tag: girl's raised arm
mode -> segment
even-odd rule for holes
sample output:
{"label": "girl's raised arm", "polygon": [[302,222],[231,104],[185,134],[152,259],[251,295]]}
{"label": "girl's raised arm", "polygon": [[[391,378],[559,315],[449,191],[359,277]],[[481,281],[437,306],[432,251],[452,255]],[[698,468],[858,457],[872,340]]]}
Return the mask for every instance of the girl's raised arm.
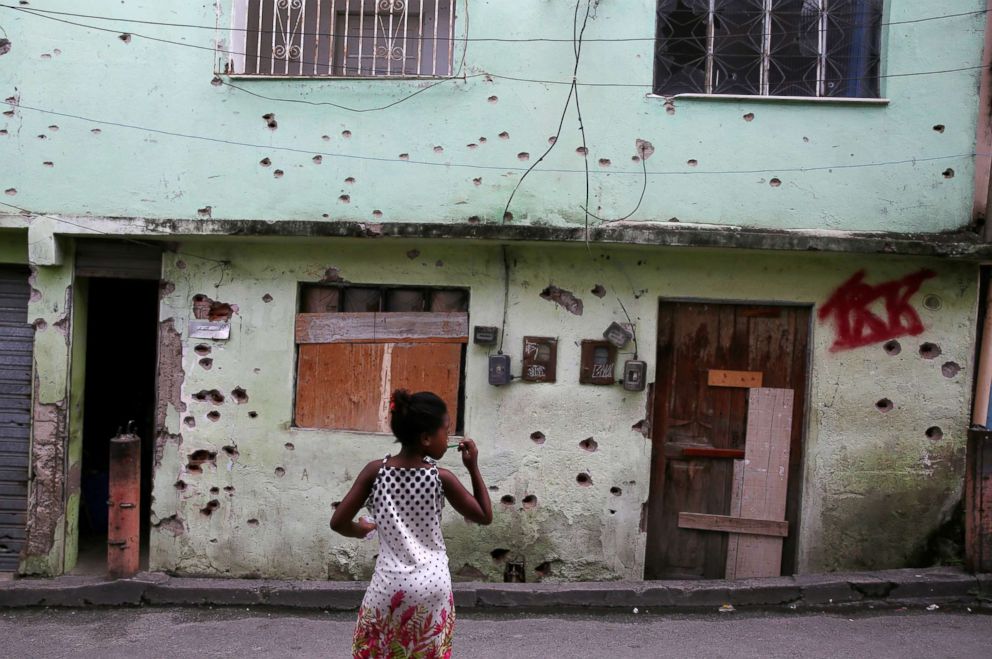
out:
{"label": "girl's raised arm", "polygon": [[484,525],[492,523],[492,509],[489,494],[478,467],[478,450],[473,440],[464,438],[459,445],[459,450],[462,454],[463,463],[468,470],[472,481],[473,493],[469,493],[456,476],[451,472],[445,469],[439,469],[439,474],[443,485],[445,496],[454,509],[470,521]]}
{"label": "girl's raised arm", "polygon": [[370,493],[378,471],[381,461],[372,461],[364,468],[347,494],[334,511],[330,521],[330,526],[335,532],[348,537],[363,538],[376,528],[376,524],[368,522],[363,519],[356,523],[354,518],[366,501]]}

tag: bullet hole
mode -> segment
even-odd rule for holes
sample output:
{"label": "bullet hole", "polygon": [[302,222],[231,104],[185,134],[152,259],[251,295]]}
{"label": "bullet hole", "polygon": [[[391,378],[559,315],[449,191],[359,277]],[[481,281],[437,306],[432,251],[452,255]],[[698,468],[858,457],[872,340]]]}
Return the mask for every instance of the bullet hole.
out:
{"label": "bullet hole", "polygon": [[186,261],[182,260],[178,260],[177,259],[176,264],[177,269],[181,270],[185,270],[187,267]]}
{"label": "bullet hole", "polygon": [[933,125],[933,129],[935,132],[942,133],[945,131],[945,125],[941,124]]}
{"label": "bullet hole", "polygon": [[546,439],[544,432],[536,431],[530,434],[530,439],[540,445],[545,443]]}
{"label": "bullet hole", "polygon": [[526,161],[530,159],[530,154],[527,152],[521,152],[517,154],[518,159],[522,161]]}
{"label": "bullet hole", "polygon": [[947,168],[942,172],[942,176],[946,179],[950,179],[954,177],[955,173],[953,169],[951,168]]}
{"label": "bullet hole", "polygon": [[190,428],[195,428],[196,424],[195,417],[191,416],[186,416],[183,421],[186,426]]}
{"label": "bullet hole", "polygon": [[754,113],[747,113],[743,115],[743,119],[747,122],[749,122],[753,121],[755,117]]}
{"label": "bullet hole", "polygon": [[122,33],[118,38],[123,42],[127,44],[131,42],[132,38],[131,34],[127,33]]}
{"label": "bullet hole", "polygon": [[0,129],[0,136],[7,136],[9,133],[7,129]]}
{"label": "bullet hole", "polygon": [[282,178],[284,175],[284,171],[280,169],[276,169],[273,173],[274,178]]}
{"label": "bullet hole", "polygon": [[223,488],[224,492],[230,495],[234,493],[236,491],[235,490],[234,486],[226,486]]}
{"label": "bullet hole", "polygon": [[781,186],[781,180],[777,178],[772,178],[769,182],[769,186],[776,188]]}
{"label": "bullet hole", "polygon": [[435,263],[435,267],[440,268],[444,266],[444,265],[443,261],[439,259]]}
{"label": "bullet hole", "polygon": [[470,150],[474,150],[478,148],[478,144],[474,143],[466,144],[466,148]]}
{"label": "bullet hole", "polygon": [[412,249],[408,251],[407,250],[406,255],[407,257],[412,260],[418,258],[420,255],[420,251],[416,249]]}
{"label": "bullet hole", "polygon": [[43,54],[39,57],[44,60],[51,60],[53,55],[46,53]]}
{"label": "bullet hole", "polygon": [[0,56],[5,55],[11,51],[12,47],[12,42],[8,39],[4,38],[0,38]]}
{"label": "bullet hole", "polygon": [[691,167],[695,167],[698,166],[698,161],[695,159],[691,159],[687,161],[687,165]]}
{"label": "bullet hole", "polygon": [[200,510],[201,513],[209,517],[220,505],[218,500],[214,499],[209,501],[205,507]]}
{"label": "bullet hole", "polygon": [[503,217],[503,221],[506,222],[510,222],[512,221],[514,217],[511,211],[505,211]]}
{"label": "bullet hole", "polygon": [[639,163],[641,160],[641,158],[639,156],[635,155],[631,157],[631,161],[635,163]]}
{"label": "bullet hole", "polygon": [[259,524],[259,520],[255,518],[250,518],[252,519],[247,520],[247,524],[251,526],[257,527]]}
{"label": "bullet hole", "polygon": [[5,190],[5,194],[9,196],[14,196],[17,194],[17,190],[14,188],[9,188]]}
{"label": "bullet hole", "polygon": [[497,103],[499,99],[498,98],[497,96],[493,95],[494,96],[489,96],[487,100],[488,102],[493,104]]}
{"label": "bullet hole", "polygon": [[588,154],[588,148],[583,146],[581,146],[576,148],[576,153],[580,155],[585,156]]}
{"label": "bullet hole", "polygon": [[102,132],[102,130],[98,128],[93,128],[95,129],[91,129],[91,133],[95,135],[100,135]]}
{"label": "bullet hole", "polygon": [[263,302],[267,304],[272,302],[273,298],[270,294],[266,293],[262,298]]}
{"label": "bullet hole", "polygon": [[602,158],[598,160],[598,164],[602,167],[608,167],[612,164],[610,159],[604,158]]}
{"label": "bullet hole", "polygon": [[234,445],[227,445],[222,448],[223,452],[232,460],[236,460],[240,454],[236,446]]}
{"label": "bullet hole", "polygon": [[187,486],[187,485],[184,481],[180,479],[175,482],[174,486],[176,490],[182,491],[186,490]]}
{"label": "bullet hole", "polygon": [[438,154],[443,153],[444,150],[443,146],[437,145],[433,147],[433,149],[434,153]]}
{"label": "bullet hole", "polygon": [[373,217],[377,219],[381,218],[383,216],[383,212],[380,210],[376,209],[372,211],[372,213]]}
{"label": "bullet hole", "polygon": [[515,503],[515,498],[511,495],[508,494],[501,497],[501,504],[506,507],[512,507]]}
{"label": "bullet hole", "polygon": [[214,486],[209,489],[209,493],[212,494],[219,494],[220,490],[219,487]]}
{"label": "bullet hole", "polygon": [[44,319],[38,318],[32,323],[36,331],[44,331],[47,327],[47,323]]}
{"label": "bullet hole", "polygon": [[539,564],[535,567],[535,573],[539,579],[543,579],[551,574],[551,563],[546,561]]}
{"label": "bullet hole", "polygon": [[805,136],[802,138],[804,143],[809,143],[810,141],[811,140],[807,137]]}
{"label": "bullet hole", "polygon": [[579,446],[584,450],[590,452],[595,452],[598,448],[598,444],[593,437],[589,437],[579,442]]}
{"label": "bullet hole", "polygon": [[647,423],[645,419],[642,419],[637,422],[631,426],[631,429],[636,432],[638,432],[646,436],[647,431]]}
{"label": "bullet hole", "polygon": [[929,310],[934,311],[941,309],[942,305],[942,300],[938,295],[932,294],[928,294],[923,298],[922,302],[923,306]]}
{"label": "bullet hole", "polygon": [[622,489],[619,487],[615,486],[610,488],[610,493],[615,496],[619,496],[618,497],[622,495]]}
{"label": "bullet hole", "polygon": [[44,140],[48,139],[48,136],[44,134],[41,134],[37,135],[38,140],[39,139]]}
{"label": "bullet hole", "polygon": [[321,164],[323,159],[321,155],[316,155],[312,158],[312,162],[315,164]]}
{"label": "bullet hole", "polygon": [[499,562],[504,560],[510,552],[510,550],[503,548],[497,548],[489,552],[493,560]]}
{"label": "bullet hole", "polygon": [[211,370],[213,362],[213,358],[201,358],[198,363],[205,370]]}
{"label": "bullet hole", "polygon": [[218,87],[223,85],[223,80],[218,76],[214,76],[211,80],[211,85]]}
{"label": "bullet hole", "polygon": [[340,134],[345,138],[351,138],[353,133],[349,130],[345,130]]}
{"label": "bullet hole", "polygon": [[331,216],[327,213],[323,213],[322,216],[322,218],[328,218]]}
{"label": "bullet hole", "polygon": [[344,181],[345,184],[351,185],[355,184],[356,180],[354,177],[347,177]]}
{"label": "bullet hole", "polygon": [[484,144],[488,142],[488,140],[486,137],[482,136],[478,140],[480,144]]}
{"label": "bullet hole", "polygon": [[577,484],[584,487],[592,486],[592,478],[588,473],[582,472],[577,475],[576,480]]}
{"label": "bullet hole", "polygon": [[199,449],[188,455],[187,467],[187,471],[191,473],[202,473],[203,465],[210,465],[216,467],[216,452],[205,450],[207,449]]}
{"label": "bullet hole", "polygon": [[193,399],[200,402],[204,402],[208,401],[215,405],[220,405],[224,403],[225,399],[224,395],[216,389],[210,390],[202,390],[192,395]]}
{"label": "bullet hole", "polygon": [[591,293],[599,298],[603,298],[606,294],[606,288],[600,284],[596,284],[592,290],[591,288]]}
{"label": "bullet hole", "polygon": [[951,361],[943,364],[941,370],[944,377],[951,378],[955,377],[960,371],[961,367],[955,362]]}
{"label": "bullet hole", "polygon": [[510,138],[510,134],[506,131],[505,131],[498,133],[498,137],[503,140],[507,140]]}
{"label": "bullet hole", "polygon": [[898,341],[894,340],[890,340],[883,345],[883,349],[888,355],[893,356],[900,354],[901,350],[901,345]]}
{"label": "bullet hole", "polygon": [[240,387],[236,387],[231,390],[231,396],[238,405],[248,402],[248,392]]}
{"label": "bullet hole", "polygon": [[341,194],[338,199],[341,203],[345,203],[346,204],[350,203],[350,195],[345,194]]}
{"label": "bullet hole", "polygon": [[249,411],[248,416],[253,419],[256,418],[257,418],[258,414],[257,411]]}
{"label": "bullet hole", "polygon": [[499,487],[495,485],[491,485],[488,489],[491,491],[499,491]]}
{"label": "bullet hole", "polygon": [[262,116],[263,119],[266,123],[267,127],[271,130],[276,130],[278,126],[275,115],[274,113],[268,113]]}
{"label": "bullet hole", "polygon": [[614,509],[609,509],[609,513],[612,515],[615,515],[617,511]]}
{"label": "bullet hole", "polygon": [[291,443],[288,442],[284,444],[284,448],[291,451],[295,450],[295,444]]}
{"label": "bullet hole", "polygon": [[879,411],[884,413],[892,410],[894,406],[891,400],[884,398],[876,402],[875,406]]}
{"label": "bullet hole", "polygon": [[927,438],[934,441],[940,441],[943,437],[943,433],[941,427],[933,426],[924,431]]}
{"label": "bullet hole", "polygon": [[525,510],[531,510],[537,507],[537,503],[538,503],[536,495],[530,494],[525,496],[522,500],[522,505]]}
{"label": "bullet hole", "polygon": [[43,164],[43,166],[51,168],[54,167],[54,163],[51,161],[44,161]]}
{"label": "bullet hole", "polygon": [[206,416],[212,422],[218,422],[221,416],[219,412],[215,411],[210,411]]}
{"label": "bullet hole", "polygon": [[409,154],[407,153],[402,153],[398,156],[400,160],[409,160]]}
{"label": "bullet hole", "polygon": [[473,184],[477,186],[481,186],[483,180],[481,176],[477,178],[473,178]]}
{"label": "bullet hole", "polygon": [[58,125],[51,125],[48,127],[50,131],[54,132],[58,132],[60,129]]}
{"label": "bullet hole", "polygon": [[330,136],[325,134],[326,135],[322,135],[321,138],[324,141],[330,141]]}
{"label": "bullet hole", "polygon": [[466,220],[470,224],[477,224],[481,223],[481,218],[478,216],[471,216]]}
{"label": "bullet hole", "polygon": [[654,154],[655,150],[653,144],[649,141],[641,139],[635,139],[635,152],[641,159],[646,160],[650,158]]}
{"label": "bullet hole", "polygon": [[554,285],[550,285],[540,292],[540,298],[551,301],[573,314],[581,316],[583,312],[583,302],[569,291],[560,288]]}
{"label": "bullet hole", "polygon": [[206,206],[197,210],[197,214],[198,218],[203,219],[207,219],[211,217],[212,213],[212,206]]}
{"label": "bullet hole", "polygon": [[926,342],[921,345],[919,350],[921,357],[928,360],[937,358],[941,353],[941,349],[937,344]]}
{"label": "bullet hole", "polygon": [[199,355],[204,356],[202,355],[207,355],[211,353],[212,349],[209,345],[203,344],[199,344],[194,347],[194,351]]}
{"label": "bullet hole", "polygon": [[285,469],[281,467],[276,467],[274,471],[274,474],[278,477],[282,478],[285,474]]}

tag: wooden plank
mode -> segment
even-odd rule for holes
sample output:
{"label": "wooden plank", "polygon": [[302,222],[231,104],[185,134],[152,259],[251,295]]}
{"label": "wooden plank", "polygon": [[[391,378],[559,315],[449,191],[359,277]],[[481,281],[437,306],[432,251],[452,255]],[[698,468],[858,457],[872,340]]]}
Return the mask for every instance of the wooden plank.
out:
{"label": "wooden plank", "polygon": [[[392,390],[404,388],[414,393],[421,391],[430,391],[435,393],[446,402],[450,419],[450,433],[455,434],[458,411],[462,345],[446,343],[431,344],[397,343],[391,348],[391,360],[389,366],[389,383],[383,391],[387,401]],[[388,433],[388,414],[385,418],[385,428]]]}
{"label": "wooden plank", "polygon": [[682,528],[721,532],[729,532],[735,534],[750,534],[783,538],[788,535],[788,522],[721,515],[716,515],[686,512],[680,512],[677,525]]}
{"label": "wooden plank", "polygon": [[965,508],[965,558],[967,569],[978,572],[992,572],[992,431],[973,429],[968,432],[966,463]]}
{"label": "wooden plank", "polygon": [[680,451],[684,457],[724,458],[735,459],[741,459],[745,457],[745,451],[738,449],[730,449],[703,447],[685,447]]}
{"label": "wooden plank", "polygon": [[[785,519],[793,407],[793,390],[763,388],[750,390],[746,448],[740,509],[740,517],[767,520],[781,520]],[[782,561],[782,538],[742,535],[737,538],[735,565],[731,571],[738,579],[755,577],[780,576]]]}
{"label": "wooden plank", "polygon": [[365,343],[326,344],[301,345],[298,376],[296,422],[299,427],[371,431],[378,431],[380,427],[381,386],[380,379],[385,349],[383,344]]}
{"label": "wooden plank", "polygon": [[468,343],[468,314],[461,312],[442,313],[424,312],[386,312],[380,313],[360,312],[356,313],[301,313],[296,316],[296,342],[300,344],[315,343],[380,342],[413,342],[418,341]]}
{"label": "wooden plank", "polygon": [[[734,517],[740,517],[741,505],[743,496],[744,460],[740,459],[733,462],[733,475],[731,495],[730,515]],[[725,578],[732,580],[737,578],[736,572],[737,568],[737,557],[739,553],[739,541],[741,536],[737,534],[728,534],[728,540]]]}
{"label": "wooden plank", "polygon": [[736,371],[713,369],[708,369],[708,386],[715,387],[745,388],[749,389],[754,388],[758,388],[762,386],[763,376],[763,372],[743,371]]}

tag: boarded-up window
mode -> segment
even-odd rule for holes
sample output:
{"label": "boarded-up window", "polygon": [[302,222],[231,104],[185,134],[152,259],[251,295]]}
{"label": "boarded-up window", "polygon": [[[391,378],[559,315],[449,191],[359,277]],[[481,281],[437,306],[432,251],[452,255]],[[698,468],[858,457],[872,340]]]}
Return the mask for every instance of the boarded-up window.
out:
{"label": "boarded-up window", "polygon": [[467,291],[452,289],[306,285],[300,292],[301,311],[296,318],[296,341],[298,345],[298,363],[295,422],[298,427],[380,432],[389,432],[388,402],[391,392],[398,388],[419,391],[433,391],[448,403],[452,433],[461,432],[463,415],[463,368],[465,347],[468,337]]}

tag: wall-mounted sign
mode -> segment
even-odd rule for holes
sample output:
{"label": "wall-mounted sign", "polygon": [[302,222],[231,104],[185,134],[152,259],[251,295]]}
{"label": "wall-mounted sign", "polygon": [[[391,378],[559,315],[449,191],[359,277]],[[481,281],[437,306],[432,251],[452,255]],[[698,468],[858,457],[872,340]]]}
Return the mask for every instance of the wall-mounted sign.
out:
{"label": "wall-mounted sign", "polygon": [[582,340],[581,347],[580,383],[601,385],[616,384],[618,379],[615,374],[617,349],[610,341],[596,340]]}
{"label": "wall-mounted sign", "polygon": [[524,337],[523,342],[522,379],[529,382],[556,382],[557,343],[557,339],[549,337]]}
{"label": "wall-mounted sign", "polygon": [[188,329],[190,338],[202,338],[220,340],[228,340],[230,335],[230,324],[226,321],[210,321],[204,320],[190,319]]}

